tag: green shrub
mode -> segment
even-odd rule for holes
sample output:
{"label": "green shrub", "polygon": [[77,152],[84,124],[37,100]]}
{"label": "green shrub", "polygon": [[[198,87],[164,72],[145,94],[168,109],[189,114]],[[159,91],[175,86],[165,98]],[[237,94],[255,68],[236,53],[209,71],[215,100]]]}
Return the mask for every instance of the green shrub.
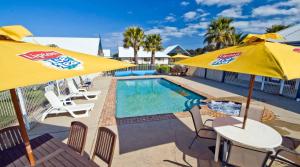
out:
{"label": "green shrub", "polygon": [[170,71],[170,67],[167,65],[159,65],[161,66],[157,66],[156,69],[158,73],[164,74],[168,74]]}

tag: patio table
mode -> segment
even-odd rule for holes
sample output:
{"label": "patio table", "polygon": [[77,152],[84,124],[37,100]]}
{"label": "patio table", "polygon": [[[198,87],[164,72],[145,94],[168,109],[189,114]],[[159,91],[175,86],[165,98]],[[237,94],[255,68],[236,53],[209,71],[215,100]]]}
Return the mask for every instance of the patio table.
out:
{"label": "patio table", "polygon": [[[52,166],[73,166],[80,167],[85,166],[98,167],[98,165],[92,161],[85,157],[83,157],[78,153],[73,150],[65,144],[57,139],[53,138],[50,134],[45,134],[35,138],[30,141],[36,160],[36,166],[41,166],[45,167]],[[0,166],[16,167],[23,166],[30,166],[29,162],[27,158],[24,144],[21,144],[6,150],[0,152]]]}
{"label": "patio table", "polygon": [[282,142],[282,137],[277,131],[270,127],[260,122],[251,119],[247,119],[247,123],[245,129],[242,129],[243,118],[239,117],[221,117],[214,120],[212,125],[217,134],[214,161],[218,162],[218,158],[220,146],[221,137],[232,141],[249,147],[261,149],[272,150],[276,147],[280,146]]}

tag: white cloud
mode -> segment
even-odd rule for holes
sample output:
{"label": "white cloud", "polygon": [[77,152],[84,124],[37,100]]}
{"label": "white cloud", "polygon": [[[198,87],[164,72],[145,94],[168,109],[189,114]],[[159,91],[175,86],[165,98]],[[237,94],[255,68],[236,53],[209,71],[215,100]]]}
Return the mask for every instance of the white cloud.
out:
{"label": "white cloud", "polygon": [[177,19],[173,16],[169,16],[165,17],[165,20],[169,22],[175,22],[176,20]]}
{"label": "white cloud", "polygon": [[284,19],[280,18],[276,18],[263,20],[259,20],[241,21],[237,21],[233,22],[232,26],[236,27],[236,28],[242,32],[249,33],[265,33],[265,31],[267,27],[271,27],[272,25],[279,24],[288,25],[292,23],[295,23],[296,20],[288,17]]}
{"label": "white cloud", "polygon": [[168,22],[175,22],[176,20],[175,15],[172,13],[169,14],[169,15],[165,17],[165,21]]}
{"label": "white cloud", "polygon": [[247,16],[243,16],[242,13],[242,7],[238,6],[240,7],[234,7],[227,9],[224,10],[218,14],[218,16],[222,16],[234,18],[247,18]]}
{"label": "white cloud", "polygon": [[186,6],[190,4],[190,3],[186,1],[182,1],[180,4],[183,6]]}
{"label": "white cloud", "polygon": [[298,15],[299,18],[300,12],[300,1],[298,0],[288,0],[290,1],[280,2],[270,5],[266,5],[260,6],[252,10],[252,15],[253,17],[260,16],[266,16],[283,15]]}
{"label": "white cloud", "polygon": [[211,13],[205,12],[205,11],[201,9],[197,9],[196,11],[190,11],[186,13],[181,17],[183,17],[185,21],[191,21],[195,20],[199,18],[202,18],[210,14]]}
{"label": "white cloud", "polygon": [[199,34],[199,31],[206,29],[209,22],[201,22],[193,24],[188,24],[186,27],[180,28],[168,26],[162,27],[155,27],[146,31],[145,34],[160,34],[165,42],[169,40],[173,37],[180,38],[184,36],[191,36],[197,34]]}
{"label": "white cloud", "polygon": [[195,0],[197,4],[202,4],[210,6],[213,5],[223,6],[227,5],[236,6],[240,6],[248,3],[252,1],[253,0]]}
{"label": "white cloud", "polygon": [[195,20],[197,15],[198,14],[194,11],[192,11],[185,13],[183,16],[184,20],[187,21]]}

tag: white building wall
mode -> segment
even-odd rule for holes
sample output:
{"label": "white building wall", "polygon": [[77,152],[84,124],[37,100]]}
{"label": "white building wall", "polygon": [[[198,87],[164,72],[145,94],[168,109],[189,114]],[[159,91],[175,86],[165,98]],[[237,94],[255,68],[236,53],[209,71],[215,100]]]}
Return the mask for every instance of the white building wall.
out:
{"label": "white building wall", "polygon": [[77,52],[93,55],[97,55],[98,53],[99,38],[86,38],[66,37],[27,37],[23,39],[25,40],[23,41],[33,43],[35,44],[46,45],[54,44],[61,48]]}

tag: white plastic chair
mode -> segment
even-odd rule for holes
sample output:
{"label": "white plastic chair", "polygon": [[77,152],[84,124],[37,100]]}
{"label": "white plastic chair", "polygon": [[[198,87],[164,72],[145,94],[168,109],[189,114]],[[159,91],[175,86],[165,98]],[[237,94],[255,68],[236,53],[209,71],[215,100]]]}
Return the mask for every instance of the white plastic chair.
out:
{"label": "white plastic chair", "polygon": [[[45,93],[45,96],[49,102],[51,106],[48,110],[43,113],[41,120],[43,121],[46,117],[47,115],[52,114],[69,113],[72,117],[76,118],[87,117],[89,116],[89,111],[93,110],[94,104],[90,103],[86,104],[77,104],[72,101],[65,101],[69,104],[65,104],[67,103],[61,101],[55,94],[53,91],[49,91]],[[79,112],[80,111],[86,111],[82,114],[75,114],[75,112]]]}
{"label": "white plastic chair", "polygon": [[70,92],[70,97],[83,97],[87,99],[88,100],[93,100],[97,99],[99,94],[102,92],[98,91],[88,91],[85,89],[80,89],[76,87],[72,79],[68,78],[70,79],[65,79],[67,80],[67,84]]}

